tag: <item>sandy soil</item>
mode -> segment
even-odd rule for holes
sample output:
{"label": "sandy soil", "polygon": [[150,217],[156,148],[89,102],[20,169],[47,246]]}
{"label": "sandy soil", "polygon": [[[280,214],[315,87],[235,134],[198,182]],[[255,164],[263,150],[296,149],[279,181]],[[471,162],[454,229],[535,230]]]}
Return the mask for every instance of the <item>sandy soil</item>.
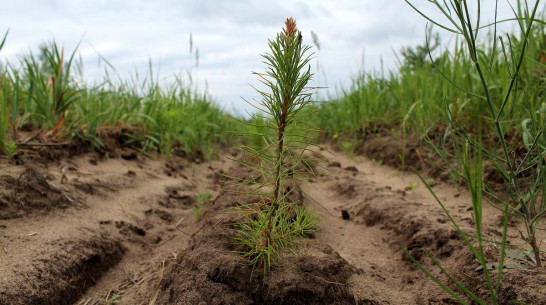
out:
{"label": "sandy soil", "polygon": [[[321,216],[319,232],[305,243],[297,255],[287,255],[284,264],[264,281],[250,279],[251,271],[234,252],[232,223],[235,215],[224,212],[229,208],[257,198],[225,192],[225,176],[246,177],[252,173],[231,160],[236,152],[227,152],[217,160],[192,164],[184,159],[155,160],[130,152],[111,158],[101,158],[92,153],[62,159],[54,162],[28,161],[18,166],[4,159],[0,163],[0,304],[336,304],[458,304],[455,300],[436,285],[412,264],[402,251],[402,246],[444,280],[425,253],[425,248],[430,250],[445,268],[480,296],[486,297],[487,290],[480,272],[476,270],[479,266],[426,188],[419,181],[417,176],[360,156],[350,159],[342,152],[323,152],[329,160],[316,169],[321,175],[304,183],[301,187],[317,201],[318,205],[306,199],[304,203],[315,207]],[[505,305],[511,300],[535,304],[546,304],[546,269],[518,268],[506,270],[500,298]],[[435,176],[434,190],[464,230],[472,232],[472,213],[469,195],[464,189]],[[485,235],[492,240],[500,240],[499,212],[488,206],[485,212]],[[198,221],[192,213],[200,195],[208,191],[212,196]],[[514,222],[509,231],[510,243],[522,244]],[[489,244],[487,250],[493,262],[500,249]],[[507,264],[515,266],[521,262],[509,258]],[[539,240],[546,241],[542,231]]]}

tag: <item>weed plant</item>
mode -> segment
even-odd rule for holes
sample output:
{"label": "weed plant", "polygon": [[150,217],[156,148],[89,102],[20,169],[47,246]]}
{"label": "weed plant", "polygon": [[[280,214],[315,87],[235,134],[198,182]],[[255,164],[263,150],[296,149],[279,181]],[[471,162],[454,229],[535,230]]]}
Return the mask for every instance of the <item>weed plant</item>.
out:
{"label": "weed plant", "polygon": [[[519,2],[515,10],[515,19],[521,34],[496,37],[498,20],[492,24],[494,36],[488,51],[478,40],[479,34],[484,28],[480,23],[480,2],[475,3],[474,12],[465,1],[429,1],[447,19],[448,25],[440,24],[420,11],[408,1],[407,2],[431,23],[461,36],[466,49],[459,51],[472,62],[472,74],[479,86],[464,84],[452,79],[439,66],[437,70],[458,90],[463,93],[466,101],[464,105],[453,105],[444,97],[445,109],[449,123],[445,137],[450,139],[453,149],[434,145],[435,150],[448,165],[453,158],[456,164],[451,166],[451,170],[466,182],[472,197],[472,207],[475,232],[463,232],[443,203],[426,182],[422,179],[480,264],[489,292],[489,299],[483,301],[444,269],[427,250],[429,256],[444,275],[471,300],[479,304],[499,304],[498,296],[501,288],[507,242],[508,219],[515,217],[523,222],[523,230],[519,233],[532,250],[536,267],[541,267],[540,249],[536,239],[536,232],[541,220],[546,213],[546,204],[544,196],[546,152],[544,144],[546,140],[544,118],[539,95],[533,96],[538,92],[531,89],[537,84],[530,84],[532,78],[534,82],[540,81],[525,73],[526,65],[532,63],[541,70],[540,58],[528,58],[528,47],[536,43],[534,35],[542,31],[542,26],[534,27],[540,0],[530,7],[527,2]],[[486,259],[484,252],[485,239],[482,228],[483,212],[483,202],[485,198],[503,214],[503,231],[501,240],[496,243],[500,246],[498,261],[491,262]],[[505,192],[497,194],[484,178],[484,164],[491,164],[504,181]],[[467,304],[466,300],[459,296],[448,286],[436,278],[406,251],[412,261],[445,290],[463,304]],[[524,136],[524,145],[522,153],[521,143],[514,143],[509,140],[519,126],[525,127],[520,131]],[[494,272],[488,267],[492,264],[497,267]],[[505,71],[505,75],[498,75],[496,71]],[[447,151],[454,151],[452,156]]]}
{"label": "weed plant", "polygon": [[274,40],[269,40],[270,53],[262,55],[266,68],[265,73],[255,73],[268,91],[256,89],[263,100],[252,105],[261,111],[251,123],[254,133],[254,144],[244,145],[245,157],[241,162],[257,171],[260,176],[241,182],[247,189],[260,195],[261,201],[239,206],[237,210],[242,213],[236,225],[238,229],[236,243],[243,245],[245,249],[239,252],[254,267],[261,266],[265,275],[275,266],[280,263],[283,252],[296,250],[299,239],[315,231],[316,214],[291,197],[298,191],[297,180],[302,177],[303,172],[311,169],[305,163],[303,155],[312,138],[306,135],[311,133],[309,127],[303,123],[300,117],[301,111],[310,104],[313,88],[308,88],[307,84],[312,77],[309,63],[311,59],[310,46],[302,45],[302,36],[293,19],[288,18],[282,32],[278,34]]}
{"label": "weed plant", "polygon": [[205,211],[206,207],[210,205],[210,201],[211,195],[209,191],[208,190],[203,193],[198,195],[196,204],[192,209],[192,214],[196,220],[199,220]]}

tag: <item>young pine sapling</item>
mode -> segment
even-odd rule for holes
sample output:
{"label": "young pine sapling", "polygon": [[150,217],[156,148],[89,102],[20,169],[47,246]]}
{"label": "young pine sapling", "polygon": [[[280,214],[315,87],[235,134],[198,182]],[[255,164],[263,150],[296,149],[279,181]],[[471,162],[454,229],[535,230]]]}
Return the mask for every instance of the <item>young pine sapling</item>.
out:
{"label": "young pine sapling", "polygon": [[300,118],[302,109],[311,102],[313,88],[306,87],[313,75],[310,71],[310,62],[312,54],[308,54],[311,47],[302,44],[302,36],[293,19],[289,18],[285,23],[285,27],[273,40],[269,40],[270,53],[262,55],[267,70],[263,73],[255,73],[268,91],[256,89],[263,100],[252,105],[262,112],[253,122],[262,125],[255,129],[262,132],[256,135],[263,139],[258,146],[247,145],[243,146],[246,158],[241,162],[259,172],[260,178],[246,181],[246,185],[255,184],[250,188],[261,196],[259,202],[238,206],[242,214],[237,223],[238,231],[236,242],[244,246],[240,254],[249,260],[250,265],[263,267],[265,275],[274,266],[278,264],[284,251],[294,251],[299,239],[315,231],[316,217],[314,213],[292,198],[298,189],[296,182],[303,172],[312,172],[303,157],[311,141],[310,132],[314,129],[306,126]]}

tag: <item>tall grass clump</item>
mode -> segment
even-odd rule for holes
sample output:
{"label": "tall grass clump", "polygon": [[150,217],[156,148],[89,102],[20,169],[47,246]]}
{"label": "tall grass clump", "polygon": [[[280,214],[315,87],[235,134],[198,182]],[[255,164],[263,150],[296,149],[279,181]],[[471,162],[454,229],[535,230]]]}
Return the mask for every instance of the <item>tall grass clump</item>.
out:
{"label": "tall grass clump", "polygon": [[289,18],[285,21],[285,26],[274,40],[269,40],[270,53],[262,55],[266,68],[265,73],[255,73],[268,91],[256,89],[263,99],[253,105],[262,112],[253,121],[255,137],[259,139],[252,144],[244,145],[245,157],[241,162],[257,171],[260,176],[249,181],[242,181],[243,186],[260,195],[261,201],[237,207],[242,214],[237,223],[238,233],[235,241],[245,247],[239,254],[248,259],[250,265],[263,267],[264,276],[273,267],[279,264],[283,251],[295,251],[299,239],[315,231],[316,217],[314,212],[304,207],[302,202],[294,200],[293,196],[299,189],[297,182],[302,176],[303,172],[313,172],[305,165],[304,154],[308,149],[310,138],[301,132],[312,133],[310,128],[302,122],[300,115],[310,102],[313,89],[306,87],[313,75],[310,71],[311,47],[302,44],[302,36],[293,19]]}
{"label": "tall grass clump", "polygon": [[[65,57],[65,51],[54,42],[42,45],[37,54],[31,53],[20,58],[19,63],[9,62],[2,66],[1,77],[0,149],[4,154],[12,148],[25,140],[18,137],[17,130],[22,127],[35,129],[36,139],[53,142],[66,142],[76,137],[83,139],[93,148],[105,152],[107,148],[104,143],[104,138],[116,133],[123,145],[137,149],[145,153],[159,153],[166,157],[176,154],[195,160],[215,156],[223,146],[230,144],[237,139],[227,131],[239,128],[232,117],[215,104],[207,92],[200,91],[192,82],[188,82],[177,76],[172,79],[159,79],[159,75],[155,75],[150,61],[149,72],[142,80],[137,73],[128,80],[107,74],[99,82],[86,82],[83,77],[81,62],[77,61],[77,47]],[[13,131],[6,137],[8,130]]]}
{"label": "tall grass clump", "polygon": [[[465,104],[454,104],[444,97],[444,108],[448,118],[445,140],[449,139],[453,147],[433,146],[447,164],[454,160],[451,170],[465,181],[471,193],[474,225],[475,232],[463,232],[443,203],[429,186],[428,187],[474,256],[480,262],[490,299],[484,300],[478,297],[445,270],[440,265],[428,251],[429,256],[444,275],[471,300],[479,304],[498,304],[506,255],[508,220],[515,217],[522,221],[521,237],[532,250],[535,267],[541,267],[540,247],[535,237],[540,223],[546,213],[545,184],[546,157],[544,113],[539,92],[531,82],[542,82],[534,75],[525,74],[526,67],[532,66],[540,70],[545,69],[540,57],[529,56],[528,51],[537,40],[544,40],[543,25],[536,26],[537,12],[540,0],[530,7],[527,2],[518,2],[514,19],[519,29],[519,34],[497,35],[497,19],[489,26],[481,26],[480,1],[471,6],[465,1],[429,1],[447,19],[447,24],[441,24],[428,16],[407,1],[415,10],[430,22],[448,31],[460,35],[464,49],[459,49],[459,56],[468,57],[472,64],[472,74],[478,86],[458,82],[439,67],[437,71],[455,88],[464,94]],[[503,214],[502,233],[497,261],[487,261],[484,251],[485,239],[482,226],[483,212],[483,203],[485,199]],[[504,183],[504,192],[495,192],[484,177],[484,167],[491,164]],[[461,303],[468,304],[466,300],[459,296],[447,285],[441,282],[406,252],[419,268]],[[487,44],[480,43],[479,34],[485,28],[492,29],[492,40]],[[513,140],[516,128],[523,137],[523,143]],[[498,266],[493,272],[488,269],[490,262]]]}
{"label": "tall grass clump", "polygon": [[63,129],[66,113],[69,108],[78,98],[78,92],[73,83],[71,77],[72,68],[77,50],[77,46],[73,51],[67,60],[65,60],[64,49],[59,49],[56,43],[53,42],[49,45],[41,45],[40,58],[36,58],[32,53],[28,56],[23,58],[26,85],[28,86],[28,94],[30,102],[27,107],[26,111],[32,114],[32,121],[36,126],[45,127],[48,131],[45,135],[58,136],[65,136]]}
{"label": "tall grass clump", "polygon": [[[9,64],[3,65],[0,64],[0,147],[0,155],[6,155],[11,158],[15,156],[18,145],[16,141],[17,137],[17,130],[20,123],[24,118],[24,114],[20,115],[20,106],[25,96],[23,89],[22,91],[23,84],[20,73]],[[6,40],[9,31],[7,31],[0,43],[0,50],[1,50]]]}

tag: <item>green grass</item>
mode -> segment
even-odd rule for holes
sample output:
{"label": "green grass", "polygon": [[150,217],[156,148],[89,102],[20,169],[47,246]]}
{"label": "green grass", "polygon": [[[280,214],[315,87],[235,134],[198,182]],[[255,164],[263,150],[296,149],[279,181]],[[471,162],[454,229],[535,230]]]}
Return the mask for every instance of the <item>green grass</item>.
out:
{"label": "green grass", "polygon": [[8,62],[0,65],[0,154],[11,152],[8,145],[19,144],[22,140],[18,135],[18,129],[30,126],[39,132],[43,139],[53,142],[66,141],[78,136],[89,142],[92,147],[100,149],[103,145],[103,137],[107,131],[131,129],[125,136],[125,144],[147,153],[158,153],[165,156],[170,156],[177,151],[190,159],[196,159],[216,156],[220,148],[237,140],[231,131],[237,130],[241,128],[234,118],[219,107],[206,92],[200,91],[190,82],[175,76],[169,83],[159,83],[150,63],[148,74],[142,81],[137,74],[131,77],[129,81],[113,78],[107,74],[99,84],[92,84],[81,80],[81,63],[77,61],[77,48],[71,51],[69,56],[54,42],[40,46],[38,54],[30,53],[14,63]]}
{"label": "green grass", "polygon": [[200,220],[201,217],[205,211],[206,208],[211,204],[210,199],[211,201],[211,195],[210,193],[207,189],[205,192],[198,195],[196,204],[195,205],[192,209],[192,214],[196,220]]}
{"label": "green grass", "polygon": [[[494,120],[488,112],[488,105],[481,93],[482,88],[479,76],[476,71],[463,39],[458,39],[452,47],[444,48],[434,34],[429,33],[427,42],[421,46],[406,48],[400,51],[397,69],[383,73],[362,70],[352,80],[348,88],[340,91],[333,102],[317,102],[314,107],[321,110],[308,118],[320,128],[330,132],[329,137],[343,139],[356,137],[364,130],[385,126],[394,128],[403,136],[406,132],[422,136],[431,132],[435,127],[446,128],[448,120],[447,106],[451,108],[455,117],[463,119],[467,127],[477,126],[478,122]],[[536,22],[532,28],[515,90],[522,92],[516,98],[508,100],[506,106],[506,114],[501,121],[505,131],[522,135],[521,120],[529,117],[528,108],[540,109],[543,102],[542,91],[545,85],[543,80],[546,75],[546,53],[545,26],[543,22]],[[489,88],[490,99],[497,108],[501,106],[510,84],[514,58],[504,56],[505,50],[492,38],[493,32],[490,27],[489,39],[479,41],[480,56],[487,60]],[[509,40],[514,50],[521,49],[523,42],[521,34],[511,34],[503,37],[505,44]]]}

